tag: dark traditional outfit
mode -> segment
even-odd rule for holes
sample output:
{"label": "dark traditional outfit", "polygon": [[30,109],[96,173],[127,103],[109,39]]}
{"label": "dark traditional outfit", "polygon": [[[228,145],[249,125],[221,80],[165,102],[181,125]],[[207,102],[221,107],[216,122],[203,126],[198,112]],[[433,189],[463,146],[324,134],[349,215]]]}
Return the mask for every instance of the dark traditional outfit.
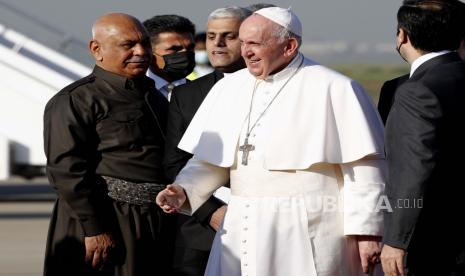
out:
{"label": "dark traditional outfit", "polygon": [[[155,90],[153,81],[146,77],[131,80],[104,70],[96,66],[92,74],[66,87],[51,99],[45,109],[44,126],[45,152],[47,156],[47,172],[51,185],[57,190],[58,196],[53,213],[48,236],[44,275],[118,275],[170,275],[171,255],[175,217],[164,214],[154,202],[157,192],[164,187],[167,181],[162,169],[167,103],[163,96]],[[116,241],[116,248],[111,252],[109,264],[104,272],[97,272],[85,263],[84,237],[97,235],[104,233],[111,233]]]}

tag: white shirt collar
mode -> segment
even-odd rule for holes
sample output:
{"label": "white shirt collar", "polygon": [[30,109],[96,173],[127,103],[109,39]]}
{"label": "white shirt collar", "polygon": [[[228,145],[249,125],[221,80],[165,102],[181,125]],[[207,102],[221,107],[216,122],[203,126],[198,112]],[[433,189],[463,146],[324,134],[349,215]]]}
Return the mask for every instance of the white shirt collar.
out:
{"label": "white shirt collar", "polygon": [[444,50],[444,51],[437,52],[433,52],[423,55],[418,58],[412,63],[410,73],[410,78],[418,68],[424,63],[429,60],[438,56],[446,54],[452,52],[448,50]]}
{"label": "white shirt collar", "polygon": [[[154,80],[156,89],[162,93],[166,98],[169,98],[168,92],[166,89],[166,85],[170,83],[169,82],[152,72],[150,69],[148,69],[146,75],[152,79]],[[175,86],[176,86],[187,83],[185,78],[181,78],[183,79],[176,80],[172,82],[171,83]]]}

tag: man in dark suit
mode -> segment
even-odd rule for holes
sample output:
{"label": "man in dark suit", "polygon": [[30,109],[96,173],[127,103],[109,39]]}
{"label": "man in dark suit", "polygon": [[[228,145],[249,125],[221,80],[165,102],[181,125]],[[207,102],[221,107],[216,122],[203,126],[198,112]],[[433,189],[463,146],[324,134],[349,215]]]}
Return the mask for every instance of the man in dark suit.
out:
{"label": "man in dark suit", "polygon": [[[206,47],[209,59],[215,71],[191,82],[177,87],[173,91],[169,109],[164,166],[168,177],[173,180],[192,155],[180,150],[177,146],[195,113],[214,84],[226,74],[234,72],[246,66],[241,56],[241,48],[238,36],[240,24],[251,12],[238,7],[229,7],[215,10],[210,15],[208,21]],[[213,196],[191,216],[181,216],[179,220],[179,230],[177,234],[174,265],[175,275],[200,276],[204,274],[214,236],[223,218],[226,208],[224,202]]]}
{"label": "man in dark suit", "polygon": [[[394,96],[397,88],[409,79],[410,75],[406,74],[399,77],[386,81],[383,85],[381,89],[378,103],[377,108],[378,106],[378,111],[381,117],[384,124],[386,124],[388,115],[392,105],[394,101]],[[465,38],[463,38],[460,46],[457,51],[462,59],[465,60]]]}
{"label": "man in dark suit", "polygon": [[461,42],[462,34],[461,11],[464,3],[453,1],[424,0],[414,2],[406,0],[397,13],[398,25],[397,48],[401,56],[411,64],[410,78],[397,89],[395,99],[386,124],[386,150],[389,168],[389,173],[386,191],[391,207],[385,214],[385,226],[384,245],[381,257],[383,269],[387,275],[464,275],[459,267],[460,255],[465,249],[465,228],[460,220],[465,212],[463,201],[465,190],[460,172],[462,165],[454,160],[465,155],[463,144],[465,135],[457,130],[465,118],[465,64],[455,51]]}
{"label": "man in dark suit", "polygon": [[194,24],[188,19],[182,16],[176,15],[158,15],[144,21],[143,23],[149,34],[153,53],[152,63],[147,72],[147,76],[154,80],[156,88],[169,102],[173,88],[186,83],[186,78],[193,70],[195,66],[195,55],[194,50],[195,44],[194,40],[195,30]]}

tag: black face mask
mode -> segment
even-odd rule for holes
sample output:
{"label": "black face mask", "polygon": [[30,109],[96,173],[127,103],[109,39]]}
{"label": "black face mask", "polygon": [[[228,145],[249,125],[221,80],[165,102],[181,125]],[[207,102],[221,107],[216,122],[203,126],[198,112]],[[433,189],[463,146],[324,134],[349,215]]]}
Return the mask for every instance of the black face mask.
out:
{"label": "black face mask", "polygon": [[405,57],[401,54],[400,50],[403,44],[402,43],[397,47],[396,48],[396,49],[401,58],[405,61],[408,62],[406,58],[403,58]]}
{"label": "black face mask", "polygon": [[192,51],[187,51],[185,52],[179,52],[171,54],[163,55],[163,57],[165,64],[164,68],[162,69],[172,80],[176,80],[184,78],[192,72],[195,66],[195,53]]}

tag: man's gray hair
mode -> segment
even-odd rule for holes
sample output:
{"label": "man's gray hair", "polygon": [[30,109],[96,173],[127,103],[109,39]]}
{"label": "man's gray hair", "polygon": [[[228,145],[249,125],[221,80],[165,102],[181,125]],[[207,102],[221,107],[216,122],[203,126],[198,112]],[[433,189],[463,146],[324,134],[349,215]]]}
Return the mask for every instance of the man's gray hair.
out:
{"label": "man's gray hair", "polygon": [[298,47],[297,50],[299,49],[302,43],[302,37],[295,34],[284,27],[280,25],[276,24],[273,24],[272,36],[276,38],[280,42],[284,42],[284,40],[292,38],[296,39],[298,43]]}
{"label": "man's gray hair", "polygon": [[251,15],[251,11],[247,10],[247,9],[235,6],[229,6],[231,7],[220,8],[213,11],[209,16],[208,21],[216,19],[230,18],[234,18],[238,19],[242,21]]}

